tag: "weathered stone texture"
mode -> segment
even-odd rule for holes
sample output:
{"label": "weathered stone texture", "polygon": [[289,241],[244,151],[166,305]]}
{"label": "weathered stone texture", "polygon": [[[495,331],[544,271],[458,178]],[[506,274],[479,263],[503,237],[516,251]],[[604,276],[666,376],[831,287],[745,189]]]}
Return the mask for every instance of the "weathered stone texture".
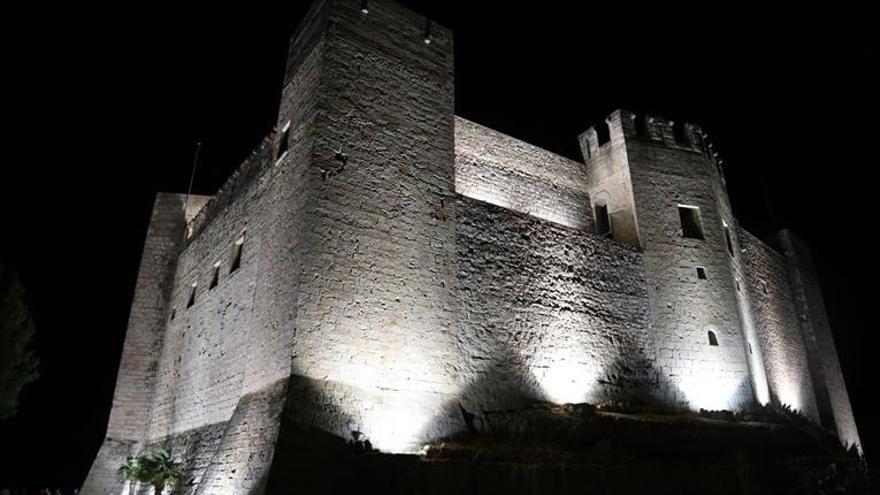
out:
{"label": "weathered stone texture", "polygon": [[[147,438],[161,438],[207,424],[228,421],[241,396],[261,389],[289,375],[296,293],[296,276],[290,271],[297,266],[298,229],[301,219],[298,214],[302,183],[299,177],[307,167],[309,155],[299,141],[298,125],[294,125],[288,153],[276,163],[273,140],[267,139],[243,168],[246,172],[235,178],[239,182],[229,185],[235,196],[227,201],[220,195],[215,201],[224,206],[196,228],[184,251],[180,254],[172,303],[175,318],[169,322],[159,369],[159,379]],[[232,270],[236,243],[242,236],[240,267]],[[219,273],[216,287],[211,287],[215,268]],[[195,286],[194,303],[187,307]]]}
{"label": "weathered stone texture", "polygon": [[211,437],[210,449],[205,449],[205,444],[192,443],[200,449],[200,453],[211,453],[210,461],[202,472],[194,472],[190,482],[193,488],[191,492],[185,491],[181,492],[194,494],[262,493],[267,480],[274,453],[282,409],[287,395],[287,380],[283,379],[258,391],[242,396],[230,420],[224,425],[222,438],[214,444],[215,437]]}
{"label": "weathered stone texture", "polygon": [[810,250],[803,242],[786,229],[779,233],[779,239],[789,263],[793,295],[801,322],[801,328],[805,340],[809,366],[816,390],[818,410],[823,425],[835,429],[842,443],[847,446],[854,445],[861,449],[861,446],[856,425],[825,308],[821,290]]}
{"label": "weathered stone texture", "polygon": [[126,485],[118,480],[117,470],[125,461],[127,457],[137,455],[142,445],[140,442],[132,440],[117,440],[107,437],[103,442],[93,462],[87,477],[82,486],[81,493],[88,494],[114,495],[122,493]]}
{"label": "weathered stone texture", "polygon": [[143,440],[157,379],[156,370],[161,354],[161,345],[172,287],[174,269],[184,230],[184,195],[159,193],[155,200],[144,246],[129,319],[105,441],[83,485],[87,493],[105,493],[122,488],[114,473],[128,455],[133,455]]}
{"label": "weathered stone texture", "polygon": [[644,395],[648,384],[654,385],[652,354],[647,338],[648,309],[641,255],[635,249],[596,235],[567,228],[462,196],[457,203],[458,219],[457,247],[459,266],[458,350],[463,360],[459,372],[464,380],[461,397],[474,408],[495,409],[520,405],[524,399],[541,399],[557,402],[600,402],[607,399],[629,399]]}
{"label": "weathered stone texture", "polygon": [[155,375],[155,367],[162,338],[164,334],[168,302],[172,292],[171,283],[184,225],[183,196],[174,194],[160,193],[156,198],[145,243],[127,331],[112,409],[107,432],[108,436],[117,439],[140,440],[147,421]]}
{"label": "weathered stone texture", "polygon": [[[371,2],[369,15],[362,15],[356,3],[338,2],[331,11],[322,64],[312,168],[305,177],[307,196],[297,318],[297,337],[293,357],[294,372],[362,390],[364,398],[384,389],[386,394],[415,390],[438,407],[453,390],[454,261],[453,94],[451,33],[443,27],[432,24],[430,45],[423,42],[425,19],[393,3]],[[358,403],[352,394],[346,407],[356,409],[372,406]],[[389,438],[373,433],[373,440],[380,448]]]}
{"label": "weathered stone texture", "polygon": [[589,230],[593,228],[585,165],[573,161],[459,117],[455,117],[455,184],[457,193],[509,209],[578,229]]}
{"label": "weathered stone texture", "polygon": [[785,257],[743,229],[739,229],[738,236],[741,244],[745,276],[740,288],[747,294],[763,355],[772,399],[778,404],[785,404],[802,411],[817,422],[819,418],[804,342],[789,280],[789,268]]}
{"label": "weathered stone texture", "polygon": [[[554,402],[649,401],[712,409],[739,408],[766,397],[801,408],[810,416],[833,417],[842,440],[858,440],[815,278],[800,249],[792,248],[788,263],[736,226],[721,174],[691,125],[676,143],[671,123],[657,119],[641,134],[629,113],[617,111],[609,118],[611,142],[599,147],[595,129],[581,135],[586,165],[564,158],[454,116],[452,33],[393,2],[374,0],[363,15],[358,1],[322,0],[315,4],[292,39],[277,126],[213,198],[193,197],[185,213],[181,195],[161,194],[157,200],[146,243],[107,436],[88,479],[84,494],[121,490],[108,473],[145,445],[169,444],[187,459],[185,493],[262,493],[284,421],[339,439],[369,438],[374,447],[391,452],[411,451],[425,441],[466,429],[469,412],[512,407],[537,398]],[[704,239],[683,238],[677,205],[699,206]],[[607,204],[612,226],[607,236],[594,233],[593,205]],[[795,313],[807,315],[807,324],[792,326]],[[708,331],[716,333],[719,346],[709,345]],[[232,267],[240,241],[240,265]],[[773,285],[764,295],[759,281]],[[729,226],[730,250],[723,225]]]}
{"label": "weathered stone texture", "polygon": [[[696,148],[673,145],[671,138],[664,141],[624,136],[631,121],[618,112],[611,116],[611,146],[624,145],[631,179],[640,243],[644,251],[644,263],[651,307],[651,327],[656,347],[657,364],[682,393],[680,398],[697,408],[718,409],[734,409],[749,403],[753,397],[751,382],[735,292],[731,261],[723,229],[723,222],[734,225],[726,196],[721,194],[720,180],[710,161]],[[679,205],[699,207],[704,239],[684,238],[678,209]],[[711,346],[708,337],[709,330],[717,334],[718,346]],[[698,279],[697,267],[704,268],[707,279]],[[658,121],[659,128],[671,128]]]}
{"label": "weathered stone texture", "polygon": [[636,246],[640,246],[638,227],[635,216],[635,209],[631,178],[627,160],[626,147],[621,133],[612,134],[610,141],[600,146],[595,128],[591,127],[579,136],[580,145],[586,164],[588,190],[594,215],[596,207],[603,206],[607,208],[608,220],[610,230],[609,234],[615,239]]}

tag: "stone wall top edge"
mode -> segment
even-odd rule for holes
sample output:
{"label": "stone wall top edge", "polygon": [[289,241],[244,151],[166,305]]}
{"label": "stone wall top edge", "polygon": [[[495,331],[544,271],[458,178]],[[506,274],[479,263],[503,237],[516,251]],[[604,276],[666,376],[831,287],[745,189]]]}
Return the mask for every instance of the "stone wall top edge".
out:
{"label": "stone wall top edge", "polygon": [[562,231],[569,235],[582,237],[586,237],[599,243],[605,244],[637,254],[641,254],[641,248],[589,231],[577,228],[518,211],[491,203],[456,192],[455,197],[456,201],[478,205],[479,207],[505,214],[511,218],[522,222],[535,224]]}
{"label": "stone wall top edge", "polygon": [[[461,123],[468,127],[475,129],[482,134],[486,136],[500,141],[504,140],[508,140],[512,141],[546,155],[552,156],[557,162],[568,164],[574,167],[583,167],[584,163],[578,161],[561,155],[541,147],[509,135],[484,125],[465,118],[458,115],[454,115],[454,120],[456,125]],[[456,146],[456,153],[460,149]]]}
{"label": "stone wall top edge", "polygon": [[272,164],[270,154],[275,133],[274,131],[263,139],[261,143],[255,148],[245,160],[229,177],[213,196],[199,211],[188,225],[188,229],[190,233],[184,243],[183,250],[193,242],[199,235],[222,211],[238,197],[241,192],[271,168]]}

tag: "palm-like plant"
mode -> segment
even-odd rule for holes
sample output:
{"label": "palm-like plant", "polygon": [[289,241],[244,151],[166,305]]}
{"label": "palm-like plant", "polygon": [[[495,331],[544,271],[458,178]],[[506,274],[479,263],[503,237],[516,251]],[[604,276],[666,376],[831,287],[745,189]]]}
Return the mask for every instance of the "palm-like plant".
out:
{"label": "palm-like plant", "polygon": [[181,478],[180,465],[174,460],[170,450],[162,447],[154,447],[149,454],[140,456],[135,458],[129,457],[124,465],[118,469],[117,474],[122,481],[131,481],[130,493],[134,493],[134,482],[147,482],[153,485],[155,495],[160,495],[167,485],[173,485],[179,482]]}
{"label": "palm-like plant", "polygon": [[142,480],[144,473],[144,467],[141,461],[142,458],[129,456],[127,459],[125,464],[118,468],[117,475],[120,481],[130,481],[129,490],[130,495],[134,495],[135,491],[135,483]]}
{"label": "palm-like plant", "polygon": [[145,458],[145,475],[146,481],[150,482],[154,487],[154,491],[155,495],[160,495],[166,485],[175,485],[181,480],[180,464],[174,460],[170,450],[161,447],[157,447],[152,450],[150,455]]}

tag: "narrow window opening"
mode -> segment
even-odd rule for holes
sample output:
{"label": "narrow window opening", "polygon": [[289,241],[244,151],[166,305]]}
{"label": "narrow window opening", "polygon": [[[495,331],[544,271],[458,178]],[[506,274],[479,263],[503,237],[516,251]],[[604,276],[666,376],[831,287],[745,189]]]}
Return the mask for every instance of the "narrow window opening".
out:
{"label": "narrow window opening", "polygon": [[726,222],[723,222],[723,226],[725,237],[727,248],[730,255],[734,257],[734,249],[731,236],[729,227]]}
{"label": "narrow window opening", "polygon": [[601,123],[600,125],[596,126],[598,145],[601,146],[611,141],[609,126],[605,123]]}
{"label": "narrow window opening", "polygon": [[708,337],[710,346],[719,346],[718,341],[716,335],[713,331],[708,331]]}
{"label": "narrow window opening", "polygon": [[673,122],[673,131],[674,139],[676,143],[682,145],[686,145],[686,146],[690,144],[687,135],[685,126],[683,122]]}
{"label": "narrow window opening", "polygon": [[741,292],[741,287],[740,282],[738,278],[735,279],[735,284],[737,292]]}
{"label": "narrow window opening", "polygon": [[432,39],[431,34],[431,27],[432,27],[430,19],[427,19],[426,22],[424,30],[423,38],[424,42],[426,45],[431,43]]}
{"label": "narrow window opening", "polygon": [[218,284],[219,278],[219,274],[220,262],[218,261],[213,264],[211,278],[209,286],[209,290],[215,288]]}
{"label": "narrow window opening", "polygon": [[697,267],[697,272],[698,278],[702,280],[706,280],[707,278],[705,268],[701,267]]}
{"label": "narrow window opening", "polygon": [[276,160],[281,160],[287,152],[289,148],[289,140],[290,122],[288,121],[282,131],[278,144],[278,148],[276,156]]}
{"label": "narrow window opening", "polygon": [[750,342],[747,342],[748,346],[748,350],[750,355],[753,354],[752,346]]}
{"label": "narrow window opening", "polygon": [[174,321],[176,314],[176,308],[172,308],[171,314],[170,317],[170,321]]}
{"label": "narrow window opening", "polygon": [[195,301],[197,285],[197,283],[193,283],[191,289],[189,297],[187,302],[187,306],[185,307],[189,308],[193,306]]}
{"label": "narrow window opening", "polygon": [[636,134],[640,137],[648,137],[648,133],[647,120],[645,116],[636,116],[635,121]]}
{"label": "narrow window opening", "polygon": [[607,205],[601,204],[596,206],[595,210],[596,222],[596,232],[599,234],[606,234],[610,233],[610,218],[609,218]]}
{"label": "narrow window opening", "polygon": [[241,235],[235,242],[233,246],[232,257],[230,268],[230,274],[240,268],[241,262],[243,245],[244,241],[244,235]]}
{"label": "narrow window opening", "polygon": [[679,205],[678,209],[679,211],[683,237],[698,239],[704,239],[703,230],[700,215],[699,208]]}

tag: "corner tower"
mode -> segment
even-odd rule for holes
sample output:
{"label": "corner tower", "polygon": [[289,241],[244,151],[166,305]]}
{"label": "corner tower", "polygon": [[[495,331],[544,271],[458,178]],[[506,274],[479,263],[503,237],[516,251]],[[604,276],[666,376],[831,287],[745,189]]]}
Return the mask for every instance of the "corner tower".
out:
{"label": "corner tower", "polygon": [[694,409],[736,409],[756,399],[765,404],[769,399],[762,358],[742,289],[738,243],[722,169],[703,140],[703,134],[696,126],[619,110],[608,116],[606,138],[600,141],[598,129],[590,128],[579,137],[585,159],[597,230],[620,241],[640,247],[643,251],[650,306],[650,336],[653,341],[657,366],[670,384],[665,396],[670,402],[683,403]]}
{"label": "corner tower", "polygon": [[[453,41],[451,31],[392,1],[318,0],[303,28],[292,40],[287,78],[280,105],[278,129],[289,129],[290,149],[305,149],[301,158],[289,153],[278,165],[295,167],[298,162],[310,163],[296,180],[300,187],[295,248],[297,297],[292,312],[295,337],[291,353],[291,417],[349,439],[352,430],[368,436],[375,448],[402,452],[431,428],[432,418],[453,395],[455,376],[449,368],[454,352],[455,227]],[[307,149],[296,146],[298,135],[308,142]],[[335,413],[326,413],[330,403]]]}

